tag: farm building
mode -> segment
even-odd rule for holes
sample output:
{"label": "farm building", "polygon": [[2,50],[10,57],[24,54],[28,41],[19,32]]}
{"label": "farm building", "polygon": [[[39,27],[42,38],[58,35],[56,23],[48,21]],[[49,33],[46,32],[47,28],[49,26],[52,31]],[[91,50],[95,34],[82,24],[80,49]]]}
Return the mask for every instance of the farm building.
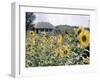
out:
{"label": "farm building", "polygon": [[52,32],[54,29],[54,27],[51,23],[47,22],[39,22],[34,25],[34,29],[33,30],[37,33],[48,32]]}

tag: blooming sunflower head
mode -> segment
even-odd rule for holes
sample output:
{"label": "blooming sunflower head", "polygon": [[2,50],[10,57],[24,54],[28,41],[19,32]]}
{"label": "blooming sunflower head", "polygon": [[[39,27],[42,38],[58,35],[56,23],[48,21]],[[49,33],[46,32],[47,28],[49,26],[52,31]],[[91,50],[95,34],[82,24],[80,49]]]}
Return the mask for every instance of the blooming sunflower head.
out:
{"label": "blooming sunflower head", "polygon": [[67,34],[65,34],[64,37],[65,41],[67,39],[69,39],[69,35]]}
{"label": "blooming sunflower head", "polygon": [[32,37],[36,36],[35,35],[35,32],[33,31],[27,31],[27,36]]}
{"label": "blooming sunflower head", "polygon": [[28,53],[32,53],[33,54],[35,50],[34,51],[35,48],[30,44],[26,44],[26,50],[30,52]]}
{"label": "blooming sunflower head", "polygon": [[84,29],[81,25],[76,31],[76,34],[79,35],[84,31]]}
{"label": "blooming sunflower head", "polygon": [[70,50],[68,46],[63,45],[62,48],[59,49],[59,56],[62,57],[62,58],[67,56]]}
{"label": "blooming sunflower head", "polygon": [[81,46],[84,48],[88,47],[90,43],[90,34],[88,30],[83,31],[80,35],[79,38],[79,39]]}

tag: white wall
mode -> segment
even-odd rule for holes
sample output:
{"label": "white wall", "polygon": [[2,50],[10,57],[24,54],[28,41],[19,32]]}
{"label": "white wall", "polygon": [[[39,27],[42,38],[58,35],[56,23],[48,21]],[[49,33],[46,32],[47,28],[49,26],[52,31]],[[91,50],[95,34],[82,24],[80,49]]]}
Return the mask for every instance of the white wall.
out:
{"label": "white wall", "polygon": [[[11,36],[11,2],[15,0],[1,0],[0,5],[0,11],[1,9],[0,14],[0,80],[13,80],[15,79],[9,76],[10,72],[11,68],[10,70],[11,65],[10,67],[11,61],[10,63],[11,53],[11,38],[10,40]],[[83,6],[88,6],[86,7],[92,6],[96,7],[98,9],[97,14],[97,23],[96,23],[97,25],[95,26],[97,31],[96,30],[97,35],[95,36],[97,36],[95,42],[96,40],[96,44],[95,46],[97,50],[98,51],[93,53],[95,54],[100,52],[99,50],[100,46],[99,47],[100,41],[100,36],[99,38],[100,30],[99,32],[100,28],[100,22],[99,24],[100,18],[100,2],[99,2],[100,0],[16,0],[17,1],[33,2],[34,4],[43,5],[52,6],[50,5],[55,6],[61,6],[66,7],[66,5],[70,5]],[[100,79],[99,74],[100,74],[100,70],[98,68],[98,73],[92,74],[70,74],[54,76],[45,76],[35,77],[37,76],[30,78],[17,79],[20,80],[47,80],[98,80]],[[100,67],[100,54],[98,54],[98,67]]]}

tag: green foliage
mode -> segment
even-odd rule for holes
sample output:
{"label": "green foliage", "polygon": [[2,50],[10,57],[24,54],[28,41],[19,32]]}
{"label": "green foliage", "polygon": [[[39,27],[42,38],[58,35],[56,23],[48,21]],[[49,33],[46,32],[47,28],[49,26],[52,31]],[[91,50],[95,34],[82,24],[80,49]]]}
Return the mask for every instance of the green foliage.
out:
{"label": "green foliage", "polygon": [[[90,59],[89,61],[90,56],[89,55],[90,53],[88,49],[87,48],[83,48],[80,43],[79,38],[76,36],[80,36],[76,34],[77,28],[67,27],[63,27],[65,28],[60,27],[60,28],[55,29],[54,33],[44,33],[38,34],[32,31],[27,31],[26,38],[26,55],[25,59],[26,63],[25,62],[26,67],[30,67],[45,66],[56,66],[73,65],[78,65],[89,64]],[[62,37],[58,38],[60,34],[60,36]],[[87,28],[86,30],[88,30]]]}

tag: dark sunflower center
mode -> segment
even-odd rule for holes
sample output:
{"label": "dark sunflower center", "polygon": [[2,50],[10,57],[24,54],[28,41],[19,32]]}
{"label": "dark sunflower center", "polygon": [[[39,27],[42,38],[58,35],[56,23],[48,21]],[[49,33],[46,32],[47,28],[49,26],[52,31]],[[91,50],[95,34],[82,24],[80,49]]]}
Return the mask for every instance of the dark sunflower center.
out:
{"label": "dark sunflower center", "polygon": [[32,35],[33,35],[32,31],[31,34]]}
{"label": "dark sunflower center", "polygon": [[30,43],[28,46],[29,47],[31,47]]}
{"label": "dark sunflower center", "polygon": [[69,52],[66,50],[65,49],[64,54],[67,54]]}
{"label": "dark sunflower center", "polygon": [[81,32],[81,28],[78,32],[79,35]]}
{"label": "dark sunflower center", "polygon": [[82,37],[82,41],[85,42],[86,40],[86,36],[84,34]]}

